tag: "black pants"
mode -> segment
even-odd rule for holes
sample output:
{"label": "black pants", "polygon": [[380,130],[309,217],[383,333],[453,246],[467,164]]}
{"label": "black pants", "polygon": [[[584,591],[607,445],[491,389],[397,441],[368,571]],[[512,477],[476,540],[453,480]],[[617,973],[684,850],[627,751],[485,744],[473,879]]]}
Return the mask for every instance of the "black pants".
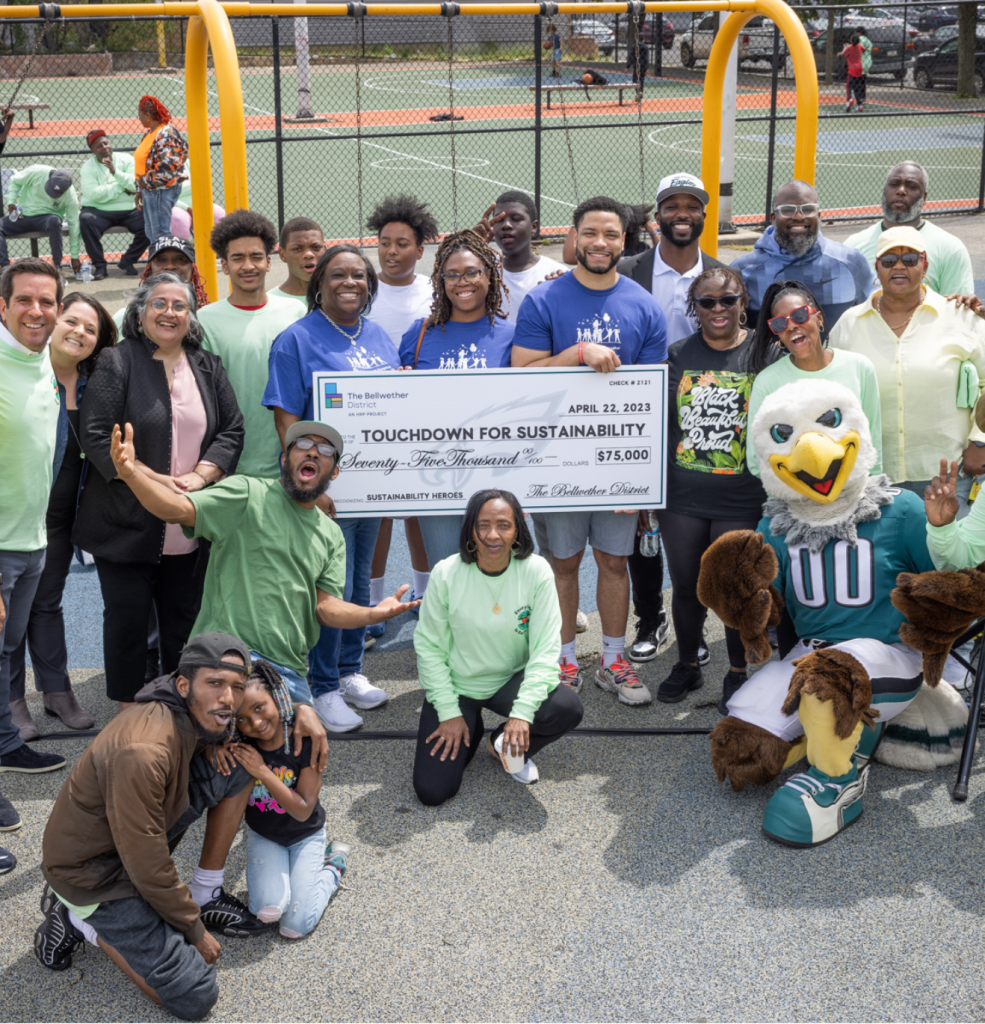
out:
{"label": "black pants", "polygon": [[147,634],[148,618],[152,604],[157,610],[162,674],[168,674],[177,669],[180,652],[187,640],[200,608],[204,581],[205,558],[199,566],[200,551],[187,554],[162,556],[159,564],[109,562],[103,558],[95,559],[104,604],[103,635],[107,696],[114,701],[130,702],[143,686],[147,656]]}
{"label": "black pants", "polygon": [[74,551],[71,539],[74,516],[55,518],[49,513],[47,520],[47,540],[46,559],[32,606],[25,638],[10,656],[10,675],[11,699],[24,698],[26,679],[26,645],[30,646],[36,690],[45,693],[61,692],[70,688],[62,598]]}
{"label": "black pants", "polygon": [[6,239],[32,232],[48,232],[52,261],[56,267],[61,264],[63,252],[62,243],[62,217],[57,214],[22,216],[13,222],[7,214],[0,222],[0,268],[9,265],[9,257]]}
{"label": "black pants", "polygon": [[133,266],[147,248],[149,243],[144,230],[144,220],[142,211],[135,208],[129,210],[109,211],[100,210],[92,207],[82,207],[80,213],[80,228],[84,244],[94,269],[106,268],[106,260],[101,239],[109,227],[124,227],[134,235],[131,245],[119,262],[121,267]]}
{"label": "black pants", "polygon": [[662,588],[664,572],[664,564],[662,546],[658,545],[657,555],[650,557],[640,554],[641,535],[637,534],[633,554],[627,559],[632,588],[634,611],[642,623],[656,624],[661,619],[663,612]]}
{"label": "black pants", "polygon": [[[672,613],[678,648],[679,661],[686,663],[695,663],[707,612],[698,599],[696,590],[702,555],[719,536],[731,530],[755,530],[760,518],[745,520],[727,520],[705,519],[662,510],[657,513],[673,588]],[[726,627],[725,632],[728,655],[731,665],[741,669],[746,666],[744,648],[737,630]]]}
{"label": "black pants", "polygon": [[[432,757],[426,740],[439,726],[437,712],[426,698],[423,703],[419,727],[413,777],[415,791],[422,804],[436,807],[457,794],[466,768],[480,746],[484,732],[481,712],[484,707],[508,718],[524,677],[521,671],[507,681],[499,691],[484,700],[459,696],[459,706],[469,731],[470,745],[468,749],[460,748],[455,760],[440,761],[440,753]],[[583,707],[577,694],[564,684],[557,686],[541,704],[530,727],[530,744],[526,753],[527,759],[532,758],[538,751],[578,725],[583,717]],[[494,737],[502,730],[500,726],[494,733]]]}
{"label": "black pants", "polygon": [[859,76],[846,75],[846,101],[850,102],[853,96],[860,108],[865,102],[866,98],[866,88],[867,80],[865,75]]}

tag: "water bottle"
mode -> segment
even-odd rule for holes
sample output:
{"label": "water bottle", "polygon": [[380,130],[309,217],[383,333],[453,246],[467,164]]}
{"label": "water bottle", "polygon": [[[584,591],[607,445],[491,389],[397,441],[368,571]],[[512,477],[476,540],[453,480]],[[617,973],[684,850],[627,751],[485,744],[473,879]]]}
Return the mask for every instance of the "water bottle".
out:
{"label": "water bottle", "polygon": [[11,222],[16,222],[22,214],[22,208],[19,204],[15,206],[14,211],[9,214],[9,218]]}
{"label": "water bottle", "polygon": [[648,516],[649,529],[644,532],[641,536],[640,543],[640,555],[647,557],[655,557],[659,552],[659,527],[655,510],[649,510]]}
{"label": "water bottle", "polygon": [[82,265],[78,280],[87,284],[92,282],[92,265],[89,261],[82,264]]}

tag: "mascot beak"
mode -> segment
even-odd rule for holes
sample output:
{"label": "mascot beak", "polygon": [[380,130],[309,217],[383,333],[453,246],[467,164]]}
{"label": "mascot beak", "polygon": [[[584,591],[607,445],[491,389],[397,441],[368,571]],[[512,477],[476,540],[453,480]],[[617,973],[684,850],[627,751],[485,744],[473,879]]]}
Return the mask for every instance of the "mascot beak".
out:
{"label": "mascot beak", "polygon": [[821,504],[829,504],[836,500],[853,470],[858,453],[860,440],[858,433],[852,429],[838,441],[818,431],[807,431],[798,438],[789,454],[771,454],[769,460],[773,471],[786,485],[799,494]]}

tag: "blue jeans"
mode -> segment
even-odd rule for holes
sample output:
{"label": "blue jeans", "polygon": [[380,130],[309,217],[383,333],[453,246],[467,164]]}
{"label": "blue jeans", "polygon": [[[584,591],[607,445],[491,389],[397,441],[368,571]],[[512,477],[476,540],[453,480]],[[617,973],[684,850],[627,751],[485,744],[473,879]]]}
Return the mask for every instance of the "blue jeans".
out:
{"label": "blue jeans", "polygon": [[419,516],[418,520],[427,556],[429,570],[433,570],[438,562],[460,551],[459,544],[463,518],[461,514],[432,516]]}
{"label": "blue jeans", "polygon": [[294,670],[273,661],[257,651],[251,651],[251,660],[265,660],[278,671],[287,684],[292,701],[298,703],[310,705],[312,700],[311,691],[308,684],[308,680]]}
{"label": "blue jeans", "polygon": [[290,938],[299,938],[308,934],[316,927],[330,899],[338,888],[340,876],[335,868],[325,864],[326,839],[324,827],[319,832],[288,847],[276,843],[251,830],[247,831],[247,880],[250,912],[266,922],[279,921],[280,933]]}
{"label": "blue jeans", "polygon": [[141,191],[141,197],[144,220],[144,232],[148,239],[148,243],[152,244],[158,237],[171,234],[171,217],[173,208],[181,192],[181,185],[177,184],[168,187],[155,189],[149,189]]}
{"label": "blue jeans", "polygon": [[[315,697],[338,691],[341,677],[361,672],[366,626],[345,630],[322,626],[319,641],[309,654],[311,693]],[[343,599],[363,607],[369,607],[369,585],[372,561],[382,518],[340,518],[335,520],[342,531],[346,546],[346,576]]]}

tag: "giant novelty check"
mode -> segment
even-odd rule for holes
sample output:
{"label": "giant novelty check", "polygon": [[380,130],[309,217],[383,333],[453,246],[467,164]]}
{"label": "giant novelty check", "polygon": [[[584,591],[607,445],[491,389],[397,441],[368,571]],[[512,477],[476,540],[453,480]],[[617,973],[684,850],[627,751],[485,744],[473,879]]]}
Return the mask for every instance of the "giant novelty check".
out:
{"label": "giant novelty check", "polygon": [[461,513],[473,492],[495,487],[514,492],[526,511],[610,510],[664,507],[665,484],[666,367],[627,366],[606,375],[584,368],[489,369],[479,372],[439,370],[386,373],[314,373],[316,416],[340,431],[345,445],[340,474],[330,490],[340,516],[395,516]]}

